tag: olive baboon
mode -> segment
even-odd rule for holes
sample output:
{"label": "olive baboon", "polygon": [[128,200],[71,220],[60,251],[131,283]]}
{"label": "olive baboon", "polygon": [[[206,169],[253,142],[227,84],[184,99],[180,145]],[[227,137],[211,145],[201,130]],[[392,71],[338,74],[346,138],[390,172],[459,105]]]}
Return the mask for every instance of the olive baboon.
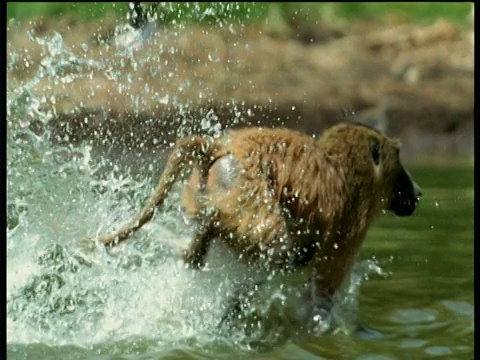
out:
{"label": "olive baboon", "polygon": [[311,266],[310,281],[314,298],[330,299],[348,274],[368,229],[375,218],[387,209],[400,216],[410,216],[417,206],[421,192],[399,160],[399,142],[374,129],[356,123],[340,123],[324,131],[318,140],[300,132],[284,128],[249,128],[234,130],[217,139],[195,136],[178,139],[155,191],[138,216],[125,226],[113,233],[99,238],[106,246],[112,246],[126,239],[135,231],[152,218],[155,208],[161,206],[175,181],[188,170],[193,170],[184,191],[183,200],[187,213],[198,220],[198,227],[190,248],[184,252],[184,259],[189,266],[197,268],[203,267],[211,239],[218,238],[228,244],[242,260],[262,264],[268,269],[294,270],[307,264]]}

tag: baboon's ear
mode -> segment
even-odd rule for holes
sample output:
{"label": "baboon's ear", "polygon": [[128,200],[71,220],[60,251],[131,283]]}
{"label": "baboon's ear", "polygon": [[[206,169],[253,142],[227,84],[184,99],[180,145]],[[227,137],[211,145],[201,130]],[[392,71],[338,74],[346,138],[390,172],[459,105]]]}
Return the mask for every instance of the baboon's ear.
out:
{"label": "baboon's ear", "polygon": [[369,141],[370,143],[370,150],[372,158],[373,162],[374,160],[375,165],[379,165],[381,156],[380,151],[380,142],[377,138],[372,136]]}

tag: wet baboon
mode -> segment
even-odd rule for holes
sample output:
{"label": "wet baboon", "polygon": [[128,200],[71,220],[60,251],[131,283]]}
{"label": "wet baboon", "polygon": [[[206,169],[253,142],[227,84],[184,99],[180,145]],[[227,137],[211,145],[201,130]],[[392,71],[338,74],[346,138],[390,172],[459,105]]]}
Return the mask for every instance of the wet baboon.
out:
{"label": "wet baboon", "polygon": [[339,287],[349,272],[369,227],[377,216],[387,209],[400,216],[410,216],[414,211],[422,193],[399,160],[399,142],[372,128],[354,123],[340,123],[324,131],[318,140],[300,132],[284,128],[247,128],[230,131],[218,139],[196,136],[179,139],[170,155],[156,190],[137,217],[114,233],[98,239],[109,247],[126,239],[153,216],[155,208],[161,206],[168,192],[179,177],[187,174],[187,170],[193,170],[184,190],[183,200],[187,213],[198,221],[198,227],[190,248],[184,252],[185,263],[194,268],[202,268],[212,239],[221,239],[244,261],[263,265],[266,269],[295,270],[308,264],[311,269],[310,282],[312,296],[327,302]]}

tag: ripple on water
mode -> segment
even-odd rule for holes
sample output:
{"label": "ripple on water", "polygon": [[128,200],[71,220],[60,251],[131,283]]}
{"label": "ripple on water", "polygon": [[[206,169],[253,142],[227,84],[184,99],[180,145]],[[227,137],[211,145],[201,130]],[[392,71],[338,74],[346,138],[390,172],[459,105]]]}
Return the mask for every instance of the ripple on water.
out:
{"label": "ripple on water", "polygon": [[438,312],[434,310],[430,309],[396,309],[390,317],[391,321],[401,324],[411,324],[428,323],[435,322]]}
{"label": "ripple on water", "polygon": [[467,302],[463,301],[457,301],[446,300],[442,301],[442,303],[446,308],[457,314],[464,315],[464,316],[473,317],[474,313],[474,309],[473,305]]}

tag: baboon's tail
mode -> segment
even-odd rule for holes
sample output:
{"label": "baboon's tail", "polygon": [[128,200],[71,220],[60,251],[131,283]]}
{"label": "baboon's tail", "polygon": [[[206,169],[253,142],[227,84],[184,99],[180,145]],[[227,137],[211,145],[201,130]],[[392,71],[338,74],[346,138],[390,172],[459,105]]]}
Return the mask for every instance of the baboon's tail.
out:
{"label": "baboon's tail", "polygon": [[111,234],[99,236],[98,240],[108,247],[112,247],[126,239],[151,219],[153,216],[155,208],[161,206],[176,181],[181,177],[185,176],[189,169],[197,168],[200,172],[201,184],[205,185],[207,173],[210,166],[214,159],[214,142],[212,140],[198,136],[193,136],[177,140],[174,148],[167,161],[165,169],[154,192],[148,200],[139,214],[131,221],[127,224]]}

